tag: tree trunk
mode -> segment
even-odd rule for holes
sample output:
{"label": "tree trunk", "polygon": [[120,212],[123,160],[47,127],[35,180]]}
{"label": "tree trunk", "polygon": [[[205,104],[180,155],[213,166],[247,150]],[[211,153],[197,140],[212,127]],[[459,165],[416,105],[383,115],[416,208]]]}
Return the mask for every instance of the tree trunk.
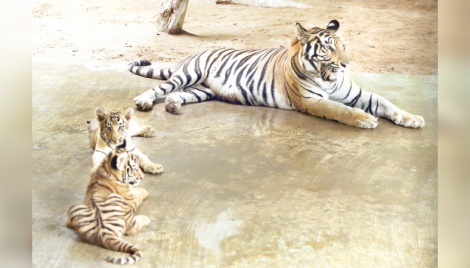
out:
{"label": "tree trunk", "polygon": [[182,29],[187,6],[189,0],[164,0],[161,7],[160,12],[160,16],[158,20],[159,31],[164,32],[171,34],[178,34],[182,33]]}

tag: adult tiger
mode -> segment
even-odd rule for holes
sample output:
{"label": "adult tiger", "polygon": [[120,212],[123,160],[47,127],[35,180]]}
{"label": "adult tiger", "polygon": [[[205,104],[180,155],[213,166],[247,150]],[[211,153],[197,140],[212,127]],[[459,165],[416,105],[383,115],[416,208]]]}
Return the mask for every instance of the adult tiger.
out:
{"label": "adult tiger", "polygon": [[144,77],[168,80],[134,98],[135,103],[140,110],[149,110],[160,96],[170,93],[165,102],[165,108],[168,112],[177,113],[181,108],[181,104],[216,99],[238,104],[262,106],[301,111],[316,116],[334,120],[360,128],[374,128],[378,125],[377,117],[387,118],[395,123],[406,127],[419,128],[425,125],[423,117],[411,114],[399,108],[383,97],[363,90],[351,79],[345,71],[349,62],[344,43],[335,33],[339,28],[339,22],[332,19],[325,29],[315,27],[307,31],[297,22],[296,27],[297,35],[288,48],[254,50],[215,49],[186,58],[174,67],[169,69],[155,69],[147,66],[151,64],[147,59],[130,63],[128,69],[133,73]]}

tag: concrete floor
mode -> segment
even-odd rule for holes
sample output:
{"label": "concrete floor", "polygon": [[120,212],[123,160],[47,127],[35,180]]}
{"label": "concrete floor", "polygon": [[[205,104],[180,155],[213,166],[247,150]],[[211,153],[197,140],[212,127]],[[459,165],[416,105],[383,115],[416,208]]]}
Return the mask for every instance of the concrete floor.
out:
{"label": "concrete floor", "polygon": [[[151,112],[136,112],[137,120],[155,127],[156,136],[152,138],[135,138],[136,145],[153,160],[163,165],[166,171],[161,175],[147,175],[141,185],[151,193],[138,212],[151,217],[150,227],[140,233],[124,239],[142,248],[143,256],[137,267],[437,267],[437,76],[384,75],[359,73],[354,75],[357,82],[365,88],[381,94],[402,108],[425,117],[427,125],[422,130],[404,129],[382,118],[376,130],[362,130],[295,112],[257,107],[244,107],[215,101],[185,106],[181,115],[172,115],[165,112],[161,102]],[[32,203],[33,267],[112,267],[103,260],[107,255],[126,256],[81,242],[72,230],[65,228],[66,209],[71,205],[82,200],[89,177],[92,152],[88,145],[85,120],[92,118],[96,106],[121,109],[134,105],[131,98],[159,82],[135,76],[127,72],[126,64],[86,63],[53,64],[46,61],[33,62],[33,180]]]}

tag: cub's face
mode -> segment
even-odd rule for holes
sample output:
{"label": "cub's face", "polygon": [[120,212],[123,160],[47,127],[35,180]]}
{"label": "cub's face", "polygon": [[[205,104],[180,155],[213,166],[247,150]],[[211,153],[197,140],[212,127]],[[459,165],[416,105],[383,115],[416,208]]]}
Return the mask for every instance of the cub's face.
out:
{"label": "cub's face", "polygon": [[99,124],[100,135],[103,140],[110,145],[115,146],[122,144],[125,140],[127,136],[128,126],[130,117],[126,110],[126,115],[123,116],[120,111],[112,111],[107,113],[102,110],[98,108],[96,111],[96,114]]}
{"label": "cub's face", "polygon": [[333,20],[328,25],[326,29],[318,28],[317,27],[307,30],[297,23],[296,27],[298,40],[301,42],[302,47],[299,55],[302,66],[306,72],[316,75],[321,77],[323,81],[332,82],[336,82],[343,73],[349,64],[349,60],[345,50],[345,45],[335,33],[339,27],[339,21]]}
{"label": "cub's face", "polygon": [[129,152],[124,149],[119,149],[111,152],[112,156],[110,158],[111,163],[111,167],[117,172],[116,177],[120,178],[121,183],[129,184],[134,186],[139,185],[144,176],[144,175],[139,166],[139,160],[137,156],[131,152]]}

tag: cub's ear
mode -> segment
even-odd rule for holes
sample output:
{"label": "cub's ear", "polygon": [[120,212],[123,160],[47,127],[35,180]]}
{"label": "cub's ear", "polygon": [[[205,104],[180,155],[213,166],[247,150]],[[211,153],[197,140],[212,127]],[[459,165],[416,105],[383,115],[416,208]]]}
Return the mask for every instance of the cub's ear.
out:
{"label": "cub's ear", "polygon": [[331,20],[327,26],[327,29],[331,31],[336,32],[339,28],[340,25],[338,21],[336,20],[332,20],[332,22]]}
{"label": "cub's ear", "polygon": [[117,167],[117,163],[118,155],[113,155],[111,159],[111,167],[114,169],[118,169]]}
{"label": "cub's ear", "polygon": [[124,115],[126,120],[130,120],[134,115],[134,112],[133,108],[130,107],[126,109],[124,113]]}
{"label": "cub's ear", "polygon": [[308,40],[310,36],[307,32],[307,30],[301,26],[301,24],[297,22],[296,25],[296,31],[298,40],[300,41],[302,45],[306,43],[307,43]]}
{"label": "cub's ear", "polygon": [[100,122],[106,119],[106,115],[105,111],[100,108],[96,108],[95,113],[96,113],[96,117],[98,120]]}
{"label": "cub's ear", "polygon": [[[126,161],[128,158],[127,153],[123,152],[119,154],[114,155],[111,160],[111,164],[112,168],[114,168],[118,170],[124,170],[126,162]],[[117,153],[121,152],[119,151],[117,151]]]}

